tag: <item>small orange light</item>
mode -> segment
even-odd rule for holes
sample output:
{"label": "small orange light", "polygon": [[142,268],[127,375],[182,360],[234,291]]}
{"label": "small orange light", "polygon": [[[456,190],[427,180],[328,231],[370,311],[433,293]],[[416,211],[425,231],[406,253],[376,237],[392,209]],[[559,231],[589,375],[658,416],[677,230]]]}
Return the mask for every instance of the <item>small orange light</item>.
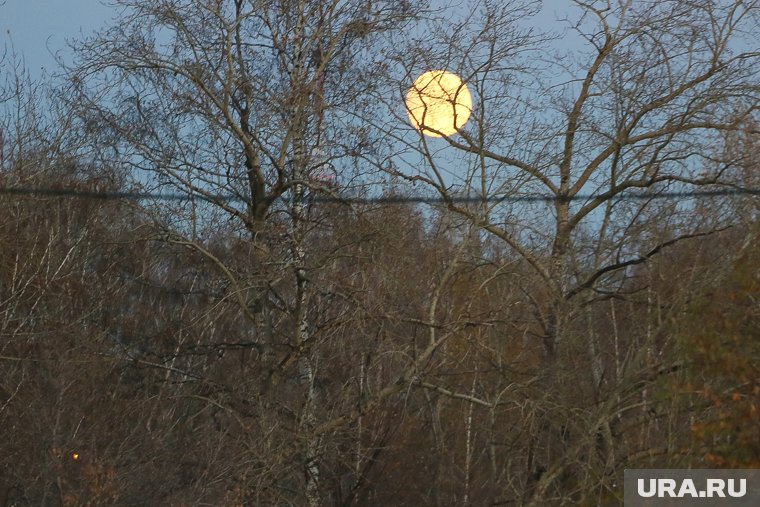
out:
{"label": "small orange light", "polygon": [[78,453],[74,453],[73,452],[72,457],[74,460],[78,460],[79,459],[79,455]]}

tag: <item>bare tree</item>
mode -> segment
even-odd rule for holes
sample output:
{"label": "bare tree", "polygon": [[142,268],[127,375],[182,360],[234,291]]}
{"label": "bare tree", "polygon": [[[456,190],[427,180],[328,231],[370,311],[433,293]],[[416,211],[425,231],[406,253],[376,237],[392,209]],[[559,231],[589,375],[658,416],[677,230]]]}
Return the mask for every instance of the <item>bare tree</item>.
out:
{"label": "bare tree", "polygon": [[[446,69],[461,75],[476,100],[470,123],[456,134],[437,141],[409,128],[404,131],[376,122],[377,127],[386,129],[389,148],[423,162],[405,166],[401,157],[388,171],[395,177],[425,184],[436,191],[451,212],[465,217],[480,231],[504,243],[531,272],[520,284],[524,299],[532,304],[535,326],[524,324],[525,333],[535,333],[543,348],[542,385],[547,392],[535,432],[525,425],[520,430],[530,435],[521,501],[541,505],[570,486],[568,472],[599,466],[602,476],[619,473],[622,458],[616,458],[612,423],[630,414],[630,405],[637,399],[648,411],[652,401],[644,384],[676,368],[659,361],[656,325],[644,330],[644,340],[634,340],[615,352],[616,374],[611,376],[604,352],[611,348],[588,319],[608,318],[592,309],[615,299],[632,297],[646,286],[639,275],[650,260],[682,241],[694,240],[731,228],[733,219],[719,198],[702,205],[688,200],[658,199],[658,194],[704,188],[733,188],[746,155],[726,146],[726,133],[742,130],[758,109],[758,77],[757,2],[703,0],[690,2],[603,1],[575,2],[560,37],[530,29],[525,19],[541,7],[535,2],[477,3],[467,14],[448,23],[438,19],[430,23],[428,32],[442,35],[436,40],[419,42],[412,38],[396,58],[384,96],[403,94],[415,76],[429,69]],[[578,353],[588,373],[580,389],[597,402],[589,407],[579,395],[562,387],[570,377],[578,380]],[[480,199],[483,206],[467,207],[454,198],[463,191]],[[387,104],[395,124],[405,122],[406,111],[396,103]],[[528,201],[537,194],[551,196],[547,205]],[[450,396],[467,399],[469,388],[464,385]],[[604,457],[601,464],[591,465],[596,448]],[[573,40],[572,52],[561,48],[563,40]],[[493,406],[494,399],[483,399],[484,405]],[[656,303],[650,298],[645,304],[652,309]]]}
{"label": "bare tree", "polygon": [[[317,406],[319,367],[316,341],[313,337],[315,310],[312,305],[320,290],[309,282],[318,272],[309,259],[308,238],[313,228],[311,197],[320,192],[335,195],[336,187],[324,176],[337,167],[346,185],[361,172],[355,162],[368,155],[370,148],[364,127],[355,121],[357,111],[370,111],[374,77],[383,67],[387,35],[407,25],[425,6],[401,1],[191,1],[128,1],[117,2],[124,12],[118,24],[78,46],[78,62],[70,77],[72,95],[85,135],[101,149],[111,147],[116,162],[131,168],[139,186],[155,189],[173,188],[187,193],[190,205],[155,211],[156,238],[194,251],[220,274],[227,289],[223,302],[233,301],[254,331],[238,341],[261,361],[252,373],[266,395],[259,398],[252,392],[246,403],[261,404],[261,411],[277,411],[277,393],[288,392],[302,401],[299,407],[288,407],[297,422],[298,445],[302,467],[303,497],[308,505],[321,505],[324,493],[320,483],[321,439],[316,423],[326,412]],[[232,250],[213,246],[221,229],[227,238],[238,236],[245,260],[232,259]],[[258,458],[268,465],[290,469],[290,459],[261,448]],[[258,479],[245,474],[244,497],[273,486],[254,483]],[[300,396],[283,383],[294,375],[296,365],[303,390]],[[262,431],[281,431],[276,420]],[[282,446],[284,437],[275,436],[275,446]],[[228,201],[222,194],[235,196],[239,202]],[[213,341],[196,345],[214,348]]]}

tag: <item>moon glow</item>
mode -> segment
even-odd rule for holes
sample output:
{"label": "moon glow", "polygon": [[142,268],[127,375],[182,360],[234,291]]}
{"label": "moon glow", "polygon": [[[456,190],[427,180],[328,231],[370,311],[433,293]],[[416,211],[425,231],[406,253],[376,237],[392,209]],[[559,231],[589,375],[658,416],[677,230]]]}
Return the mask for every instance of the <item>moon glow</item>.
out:
{"label": "moon glow", "polygon": [[424,73],[418,77],[406,95],[406,104],[409,118],[412,125],[426,135],[433,137],[440,137],[449,136],[455,133],[465,125],[469,118],[472,110],[472,97],[466,85],[457,75],[443,70],[432,70]]}

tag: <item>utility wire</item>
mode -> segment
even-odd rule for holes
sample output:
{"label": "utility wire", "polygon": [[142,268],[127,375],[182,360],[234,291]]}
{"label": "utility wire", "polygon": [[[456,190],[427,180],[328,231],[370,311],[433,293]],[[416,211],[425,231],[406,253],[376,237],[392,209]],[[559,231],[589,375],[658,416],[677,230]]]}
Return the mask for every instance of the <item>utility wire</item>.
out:
{"label": "utility wire", "polygon": [[[145,200],[168,201],[182,201],[201,200],[209,202],[240,203],[248,203],[244,198],[233,194],[202,194],[111,191],[94,191],[70,189],[18,187],[16,188],[0,188],[0,195],[35,196],[86,198],[108,200],[125,200],[138,201]],[[392,195],[373,197],[351,197],[312,195],[307,199],[311,202],[327,202],[351,204],[388,203],[482,203],[485,200],[478,196],[456,196]],[[682,191],[640,192],[624,192],[614,195],[609,199],[622,200],[677,199],[745,195],[760,196],[760,189],[750,188],[726,188],[718,189]],[[584,201],[600,197],[594,194],[578,194],[564,197],[553,195],[534,195],[506,196],[485,198],[486,202],[552,202],[560,200],[567,201]]]}

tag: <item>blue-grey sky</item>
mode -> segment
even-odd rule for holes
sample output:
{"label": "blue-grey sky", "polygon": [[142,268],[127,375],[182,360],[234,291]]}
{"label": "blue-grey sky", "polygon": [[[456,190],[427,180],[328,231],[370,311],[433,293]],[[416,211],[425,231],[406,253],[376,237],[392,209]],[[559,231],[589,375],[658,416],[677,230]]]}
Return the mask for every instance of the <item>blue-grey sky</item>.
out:
{"label": "blue-grey sky", "polygon": [[0,30],[2,30],[2,42],[0,48],[13,46],[18,55],[23,57],[26,65],[33,77],[38,77],[43,68],[49,73],[55,70],[56,64],[52,53],[63,51],[63,57],[67,56],[65,40],[88,34],[107,23],[116,12],[114,8],[103,4],[97,0],[0,0]]}
{"label": "blue-grey sky", "polygon": [[[53,54],[59,52],[66,61],[70,60],[70,54],[66,47],[66,40],[78,38],[106,25],[116,13],[115,8],[98,0],[0,0],[0,29],[2,33],[1,51],[3,46],[10,48],[11,44],[19,56],[23,56],[26,66],[33,77],[39,77],[43,69],[49,73],[54,72],[57,66]],[[568,0],[550,0],[544,2],[544,10],[532,20],[532,24],[548,24],[556,26],[556,14],[567,13],[569,4]]]}

